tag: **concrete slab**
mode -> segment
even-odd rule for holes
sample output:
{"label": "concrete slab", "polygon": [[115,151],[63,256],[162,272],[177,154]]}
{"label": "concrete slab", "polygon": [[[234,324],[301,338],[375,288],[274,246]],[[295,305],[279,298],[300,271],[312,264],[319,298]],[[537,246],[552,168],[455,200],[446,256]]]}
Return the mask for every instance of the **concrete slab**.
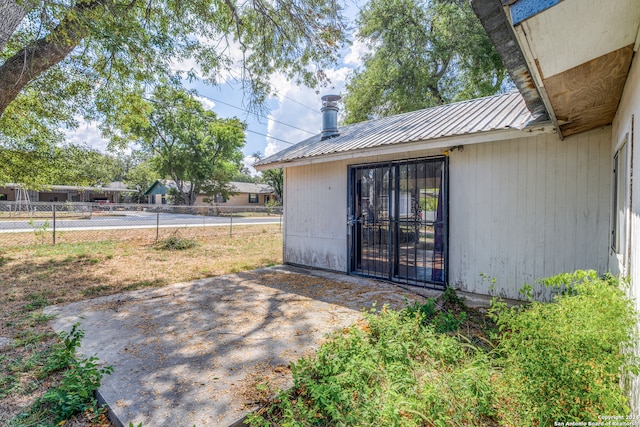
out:
{"label": "concrete slab", "polygon": [[257,407],[250,391],[262,378],[286,388],[292,384],[288,364],[313,351],[327,334],[356,322],[361,316],[361,310],[385,304],[398,308],[404,306],[404,298],[421,300],[420,296],[391,284],[320,271],[312,271],[290,267],[271,268],[126,293],[59,306],[47,307],[44,312],[58,316],[51,323],[55,331],[68,330],[78,321],[85,333],[80,352],[86,356],[96,355],[104,363],[113,366],[114,372],[103,379],[99,394],[109,406],[115,426],[141,423],[145,426],[229,426]]}

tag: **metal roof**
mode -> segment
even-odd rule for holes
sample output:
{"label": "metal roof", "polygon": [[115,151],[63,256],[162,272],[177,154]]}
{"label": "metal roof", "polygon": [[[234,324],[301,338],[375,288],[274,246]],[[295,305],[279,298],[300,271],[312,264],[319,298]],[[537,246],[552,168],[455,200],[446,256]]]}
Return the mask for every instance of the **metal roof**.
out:
{"label": "metal roof", "polygon": [[[248,193],[269,194],[273,192],[273,190],[268,184],[256,183],[239,182],[231,181],[229,184],[233,192],[242,193]],[[174,180],[164,179],[160,180],[156,180],[148,190],[143,195],[158,194],[166,194],[167,189],[177,189],[177,185]],[[185,182],[185,185],[191,185],[190,182]]]}
{"label": "metal roof", "polygon": [[233,186],[235,192],[242,193],[249,193],[268,194],[273,193],[273,189],[267,184],[258,183],[238,182],[230,182],[230,185]]}
{"label": "metal roof", "polygon": [[[125,187],[119,186],[110,186],[102,187],[84,186],[62,185],[44,185],[43,187],[33,191],[41,192],[54,191],[83,191],[106,192],[139,192],[135,189],[130,189]],[[0,188],[11,188],[15,189],[24,188],[24,184],[14,183],[8,183],[4,184],[0,184]]]}
{"label": "metal roof", "polygon": [[288,162],[308,158],[390,145],[433,140],[446,137],[465,135],[498,130],[522,129],[536,119],[529,111],[520,93],[515,91],[508,93],[454,103],[344,126],[339,129],[340,135],[323,141],[320,134],[314,136],[254,164],[258,166]]}

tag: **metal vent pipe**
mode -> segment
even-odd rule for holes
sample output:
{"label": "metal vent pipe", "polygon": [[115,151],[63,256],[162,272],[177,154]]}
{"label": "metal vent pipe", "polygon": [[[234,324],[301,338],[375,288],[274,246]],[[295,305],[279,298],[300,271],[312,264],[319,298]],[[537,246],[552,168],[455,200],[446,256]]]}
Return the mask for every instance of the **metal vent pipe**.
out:
{"label": "metal vent pipe", "polygon": [[339,95],[326,95],[322,97],[322,106],[321,110],[322,114],[322,125],[321,140],[323,140],[334,137],[339,135],[337,114],[339,109],[337,105],[341,98]]}

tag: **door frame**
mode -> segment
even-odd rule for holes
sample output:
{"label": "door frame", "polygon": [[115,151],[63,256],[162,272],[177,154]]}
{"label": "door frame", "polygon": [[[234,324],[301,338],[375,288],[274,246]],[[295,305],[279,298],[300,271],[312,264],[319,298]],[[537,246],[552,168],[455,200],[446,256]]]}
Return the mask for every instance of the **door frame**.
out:
{"label": "door frame", "polygon": [[[443,289],[447,286],[448,278],[449,217],[449,160],[447,156],[433,156],[348,165],[347,178],[348,182],[347,201],[348,212],[347,225],[347,248],[348,270],[349,274],[406,284],[437,289]],[[400,204],[399,177],[398,173],[400,166],[421,163],[442,163],[441,189],[442,195],[441,203],[442,215],[441,225],[443,228],[442,233],[443,281],[419,280],[417,274],[412,278],[402,278],[397,274],[399,263],[398,251],[399,246],[398,241],[399,214]],[[393,207],[395,220],[390,217],[386,251],[388,267],[385,274],[368,274],[357,269],[357,260],[362,257],[362,242],[357,238],[359,221],[355,216],[357,191],[356,171],[364,169],[386,168],[393,170],[388,189],[389,205],[394,197]],[[390,225],[395,222],[395,229]]]}

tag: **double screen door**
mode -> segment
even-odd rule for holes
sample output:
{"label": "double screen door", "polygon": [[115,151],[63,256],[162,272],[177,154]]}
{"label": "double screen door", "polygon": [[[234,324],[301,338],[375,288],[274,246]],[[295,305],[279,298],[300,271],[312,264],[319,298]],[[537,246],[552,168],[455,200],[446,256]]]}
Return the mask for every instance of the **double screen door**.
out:
{"label": "double screen door", "polygon": [[354,166],[349,167],[349,219],[348,223],[350,262],[350,270],[354,274],[422,286],[443,288],[447,282],[448,188],[447,158],[441,157],[406,161]]}

